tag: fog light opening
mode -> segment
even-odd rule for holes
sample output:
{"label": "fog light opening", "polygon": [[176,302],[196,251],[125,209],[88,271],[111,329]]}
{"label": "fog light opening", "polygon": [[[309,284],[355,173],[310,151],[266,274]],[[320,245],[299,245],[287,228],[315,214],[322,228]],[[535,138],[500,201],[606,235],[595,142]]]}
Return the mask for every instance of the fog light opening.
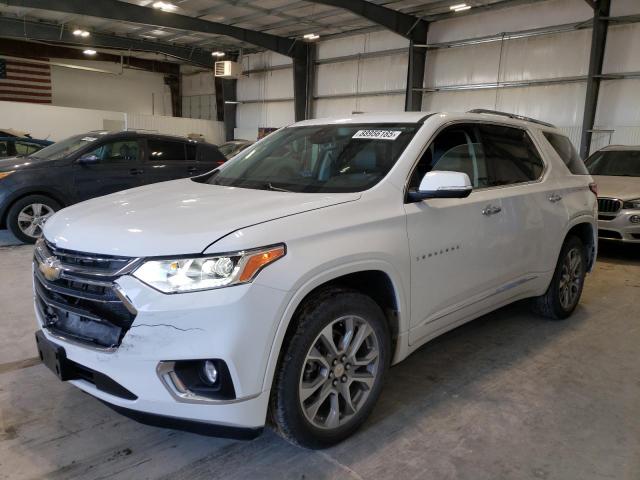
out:
{"label": "fog light opening", "polygon": [[202,367],[203,379],[207,383],[211,386],[215,385],[218,379],[218,371],[215,364],[212,360],[205,360]]}

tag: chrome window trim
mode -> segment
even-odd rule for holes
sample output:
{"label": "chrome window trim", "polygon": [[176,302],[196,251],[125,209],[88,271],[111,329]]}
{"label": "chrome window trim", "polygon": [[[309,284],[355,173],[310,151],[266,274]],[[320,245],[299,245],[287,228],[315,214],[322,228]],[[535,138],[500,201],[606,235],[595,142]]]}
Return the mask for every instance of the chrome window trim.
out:
{"label": "chrome window trim", "polygon": [[491,125],[504,127],[508,127],[521,130],[527,134],[533,145],[543,165],[543,169],[537,179],[525,182],[520,182],[506,185],[502,185],[478,188],[473,188],[471,194],[478,191],[484,191],[524,186],[540,183],[544,181],[549,171],[549,164],[541,153],[541,149],[539,143],[528,127],[519,126],[501,122],[476,119],[471,119],[467,120],[451,120],[441,125],[429,138],[414,161],[406,180],[403,189],[403,195],[404,203],[415,203],[413,202],[407,202],[407,197],[409,189],[409,183],[414,172],[420,160],[428,148],[435,139],[444,129],[457,124],[470,124]]}

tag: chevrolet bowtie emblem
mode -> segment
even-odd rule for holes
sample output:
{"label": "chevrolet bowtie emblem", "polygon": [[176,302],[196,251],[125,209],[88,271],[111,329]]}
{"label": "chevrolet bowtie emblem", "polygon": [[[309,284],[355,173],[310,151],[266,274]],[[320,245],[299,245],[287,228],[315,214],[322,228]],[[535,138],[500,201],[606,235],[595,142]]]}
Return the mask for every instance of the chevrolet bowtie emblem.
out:
{"label": "chevrolet bowtie emblem", "polygon": [[54,281],[60,278],[62,273],[62,269],[60,261],[55,257],[46,257],[43,261],[39,262],[38,268],[45,278],[50,281]]}

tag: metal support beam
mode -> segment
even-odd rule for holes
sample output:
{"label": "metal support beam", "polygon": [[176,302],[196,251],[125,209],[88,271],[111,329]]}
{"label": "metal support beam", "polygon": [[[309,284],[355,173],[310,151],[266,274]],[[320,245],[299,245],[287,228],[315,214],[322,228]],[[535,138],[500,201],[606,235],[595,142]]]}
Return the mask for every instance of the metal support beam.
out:
{"label": "metal support beam", "polygon": [[223,106],[224,115],[223,119],[224,123],[226,141],[234,140],[235,136],[236,121],[237,101],[237,80],[233,79],[222,79],[222,90],[224,103]]}
{"label": "metal support beam", "polygon": [[423,87],[427,48],[414,47],[414,40],[410,40],[409,55],[405,99],[405,111],[420,111],[422,108]]}
{"label": "metal support beam", "polygon": [[399,11],[363,0],[310,0],[310,2],[339,7],[347,10],[410,40],[408,56],[408,69],[405,96],[405,111],[420,111],[422,107],[422,91],[424,79],[426,59],[426,49],[414,46],[418,44],[426,44],[429,23],[421,18],[406,14]]}
{"label": "metal support beam", "polygon": [[588,156],[591,144],[592,134],[596,113],[600,83],[599,75],[602,75],[602,70],[608,27],[608,20],[610,9],[610,0],[598,0],[594,11],[591,47],[584,112],[582,126],[582,131],[580,149],[580,154],[584,159]]}
{"label": "metal support beam", "polygon": [[296,44],[294,40],[287,38],[219,23],[204,20],[184,15],[176,14],[117,0],[3,0],[8,6],[34,8],[107,19],[182,30],[229,36],[248,43],[292,57],[304,55],[302,45]]}
{"label": "metal support beam", "polygon": [[293,58],[293,73],[294,77],[293,81],[294,89],[294,113],[295,121],[300,121],[312,117],[312,110],[313,86],[315,59],[315,45],[311,44],[306,44],[306,54],[304,58]]}
{"label": "metal support beam", "polygon": [[5,17],[0,17],[0,36],[5,37],[11,37],[26,40],[33,40],[85,46],[110,48],[122,50],[142,51],[163,54],[194,64],[211,68],[215,62],[209,53],[194,51],[190,48],[164,44],[160,42],[149,42],[149,41],[96,33],[87,38],[76,37],[67,29],[57,25],[35,22],[31,22]]}

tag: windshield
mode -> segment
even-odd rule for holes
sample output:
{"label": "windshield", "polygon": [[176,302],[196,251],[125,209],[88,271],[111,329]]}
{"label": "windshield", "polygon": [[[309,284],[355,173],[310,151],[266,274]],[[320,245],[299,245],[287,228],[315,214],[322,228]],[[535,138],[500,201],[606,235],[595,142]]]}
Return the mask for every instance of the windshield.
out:
{"label": "windshield", "polygon": [[590,157],[585,162],[590,174],[594,175],[611,176],[619,176],[640,177],[640,150],[635,151],[631,150],[620,150],[616,151],[610,150],[597,152]]}
{"label": "windshield", "polygon": [[85,134],[74,136],[53,144],[40,150],[32,155],[33,157],[42,159],[53,160],[58,160],[68,156],[97,140],[98,140],[99,134],[90,134]]}
{"label": "windshield", "polygon": [[375,185],[388,173],[421,125],[417,124],[366,124],[350,125],[326,125],[284,128],[270,135],[251,149],[238,154],[207,179],[199,180],[210,184],[245,188],[314,193],[353,192],[363,191]]}

